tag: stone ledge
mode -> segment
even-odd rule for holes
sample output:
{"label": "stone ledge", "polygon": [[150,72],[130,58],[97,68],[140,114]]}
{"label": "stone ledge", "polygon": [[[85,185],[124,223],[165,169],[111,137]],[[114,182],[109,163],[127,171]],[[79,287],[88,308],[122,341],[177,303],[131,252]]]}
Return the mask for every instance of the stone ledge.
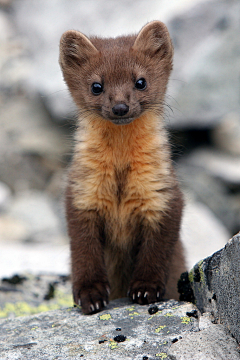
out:
{"label": "stone ledge", "polygon": [[230,336],[225,334],[223,326],[213,324],[209,319],[208,315],[200,316],[194,305],[190,303],[171,300],[164,302],[157,303],[158,312],[152,315],[148,312],[149,306],[134,305],[126,299],[112,301],[104,311],[90,316],[82,315],[78,308],[72,308],[46,312],[40,314],[12,319],[5,319],[0,321],[0,360],[14,359],[23,360],[37,359],[42,360],[84,359],[91,360],[116,359],[137,360],[170,359],[174,360],[199,359],[232,360],[239,359],[236,342]]}

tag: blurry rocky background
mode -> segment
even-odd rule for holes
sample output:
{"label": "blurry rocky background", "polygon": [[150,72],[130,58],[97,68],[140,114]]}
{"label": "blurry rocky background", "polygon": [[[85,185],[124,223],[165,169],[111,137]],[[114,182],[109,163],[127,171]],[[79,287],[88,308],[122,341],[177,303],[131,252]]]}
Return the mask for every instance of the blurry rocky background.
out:
{"label": "blurry rocky background", "polygon": [[66,168],[71,158],[73,133],[76,116],[76,111],[63,81],[58,62],[58,49],[60,36],[67,29],[77,29],[89,35],[115,36],[139,31],[146,22],[156,19],[164,21],[168,26],[175,48],[174,70],[172,74],[166,99],[166,122],[173,146],[173,156],[186,199],[186,205],[182,233],[187,252],[188,267],[192,267],[196,262],[224,246],[228,239],[240,230],[240,24],[240,0],[218,0],[214,1],[194,0],[121,0],[117,1],[95,0],[0,0],[0,277],[27,272],[69,274],[69,253],[64,214],[63,198]]}

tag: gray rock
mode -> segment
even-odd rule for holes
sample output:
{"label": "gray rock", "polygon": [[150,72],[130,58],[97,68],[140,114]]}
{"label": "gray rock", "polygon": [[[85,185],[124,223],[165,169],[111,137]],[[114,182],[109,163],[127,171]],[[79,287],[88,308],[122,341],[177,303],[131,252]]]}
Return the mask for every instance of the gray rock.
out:
{"label": "gray rock", "polygon": [[4,12],[0,12],[0,39],[1,43],[5,43],[13,36],[14,32],[13,27],[9,19],[5,13]]}
{"label": "gray rock", "polygon": [[[191,163],[190,165],[188,157],[183,158],[179,163],[177,168],[180,181],[183,188],[187,194],[197,201],[202,203],[207,206],[224,225],[232,235],[239,231],[240,225],[240,197],[235,192],[232,196],[229,190],[220,178],[213,178],[211,173],[206,169],[205,163],[203,167],[195,165],[195,160],[193,159],[193,155],[190,155]],[[196,156],[196,163],[198,160]],[[206,157],[206,163],[208,160]]]}
{"label": "gray rock", "polygon": [[28,224],[31,228],[33,232],[37,232],[46,230],[51,229],[54,231],[59,228],[59,221],[53,210],[53,204],[48,196],[40,192],[35,190],[35,191],[19,193],[14,199],[11,205],[9,213],[13,216],[20,219]]}
{"label": "gray rock", "polygon": [[225,152],[232,155],[239,156],[240,154],[240,117],[239,113],[234,113],[234,112],[226,115],[220,122],[213,131],[212,136],[213,142],[216,147]]}
{"label": "gray rock", "polygon": [[[2,213],[1,215],[0,213],[0,236],[1,250],[4,251],[2,247],[4,243],[5,244],[12,244],[10,245],[15,247],[16,243],[28,241],[31,237],[31,232],[27,224],[23,221],[7,214],[6,213]],[[0,267],[0,268],[5,267],[2,263]]]}
{"label": "gray rock", "polygon": [[41,189],[45,188],[50,180],[53,172],[60,170],[64,167],[66,157],[69,156],[70,150],[69,142],[65,131],[51,121],[50,117],[44,109],[39,99],[35,97],[31,99],[22,97],[9,97],[1,108],[1,112],[0,123],[1,127],[0,140],[0,180],[4,182],[13,189],[16,190],[32,188]]}
{"label": "gray rock", "polygon": [[215,253],[211,256],[198,263],[189,274],[189,278],[192,284],[197,306],[201,312],[211,312],[215,322],[224,324],[225,328],[231,333],[238,342],[240,342],[240,333],[239,329],[240,321],[240,305],[239,301],[240,285],[240,232],[226,244],[225,248]]}
{"label": "gray rock", "polygon": [[187,199],[185,205],[183,219],[182,218],[181,237],[184,245],[187,265],[189,270],[199,261],[225,246],[230,237],[230,234],[226,228],[222,223],[207,206],[199,202]]}
{"label": "gray rock", "polygon": [[[15,25],[12,20],[12,17],[10,16],[8,11],[3,11],[0,7],[0,44],[1,42],[0,51],[0,71],[1,75],[0,80],[0,103],[5,104],[1,97],[4,97],[4,92],[7,92],[8,94],[15,93],[19,91],[19,86],[25,82],[28,77],[30,77],[32,67],[26,47],[26,43],[22,37],[16,32]],[[2,7],[5,4],[0,4]],[[6,0],[6,6],[8,5]],[[10,4],[10,1],[7,2]]]}
{"label": "gray rock", "polygon": [[[186,316],[186,312],[192,311],[195,307],[191,304],[183,304],[173,301],[158,303],[159,311],[153,315],[149,315],[148,310],[149,306],[132,305],[125,298],[111,302],[105,311],[91,316],[84,316],[76,309],[62,310],[44,313],[30,317],[25,317],[13,320],[6,320],[1,322],[0,339],[0,356],[4,359],[16,358],[20,359],[53,359],[57,357],[61,359],[79,358],[92,359],[143,359],[144,355],[151,359],[171,359],[167,354],[172,351],[171,347],[172,343],[192,332],[198,332],[198,319]],[[234,353],[235,344],[230,343],[229,352]],[[216,346],[221,343],[216,341]],[[121,342],[117,340],[126,340]]]}
{"label": "gray rock", "polygon": [[223,327],[220,325],[215,325],[196,333],[191,333],[171,346],[169,354],[173,357],[169,359],[180,360],[238,360],[240,356],[239,352],[236,347],[236,341],[229,335],[225,333]]}
{"label": "gray rock", "polygon": [[207,172],[214,178],[221,179],[225,183],[231,185],[240,187],[240,158],[236,156],[229,155],[225,153],[209,148],[198,148],[189,155],[186,161],[190,166],[195,166],[205,170]]}
{"label": "gray rock", "polygon": [[65,223],[62,224],[55,208],[56,205],[49,196],[39,191],[27,191],[19,193],[15,197],[11,203],[7,212],[7,213],[11,218],[19,220],[24,224],[28,231],[30,238],[28,241],[55,243],[59,243],[59,241],[63,236],[65,228],[64,227]]}
{"label": "gray rock", "polygon": [[73,307],[73,301],[71,287],[70,277],[63,274],[61,275],[56,275],[46,272],[44,273],[39,273],[36,277],[32,274],[28,273],[15,274],[9,277],[3,277],[0,281],[0,318],[14,318],[14,317],[30,315],[40,313],[46,311],[69,307]]}
{"label": "gray rock", "polygon": [[11,191],[9,187],[4,183],[0,181],[0,210],[7,206],[8,202],[10,201],[11,195]]}
{"label": "gray rock", "polygon": [[187,303],[180,303],[173,300],[157,303],[159,312],[149,316],[148,310],[149,306],[132,305],[127,299],[119,299],[111,302],[104,311],[90,316],[85,316],[76,308],[63,309],[10,320],[9,319],[0,321],[0,359],[27,359],[58,359],[62,360],[83,358],[87,360],[94,359],[112,359],[141,360],[145,357],[150,360],[157,359],[193,359],[225,359],[238,360],[237,343],[225,334],[222,325],[214,325],[209,321],[207,327],[199,332],[199,322],[197,318],[189,316],[191,312],[196,311],[194,305]]}
{"label": "gray rock", "polygon": [[175,45],[175,70],[172,75],[171,88],[170,93],[174,100],[167,99],[173,109],[177,108],[171,121],[171,126],[178,128],[200,128],[204,127],[213,128],[222,117],[232,111],[239,112],[239,99],[238,82],[239,64],[240,44],[238,36],[240,30],[239,17],[240,5],[239,1],[233,0],[220,0],[216,1],[209,1],[203,2],[173,19],[169,24],[169,28]]}

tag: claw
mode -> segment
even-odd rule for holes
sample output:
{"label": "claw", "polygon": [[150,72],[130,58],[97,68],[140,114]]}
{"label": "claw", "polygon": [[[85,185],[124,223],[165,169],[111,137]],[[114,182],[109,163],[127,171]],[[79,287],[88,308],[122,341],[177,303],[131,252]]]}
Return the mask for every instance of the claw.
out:
{"label": "claw", "polygon": [[81,300],[79,298],[78,303],[78,305],[81,306]]}
{"label": "claw", "polygon": [[141,292],[139,291],[137,295],[138,299],[141,295]]}
{"label": "claw", "polygon": [[99,310],[100,306],[99,308],[99,303],[97,303],[95,304],[96,310]]}
{"label": "claw", "polygon": [[144,298],[146,298],[148,296],[148,292],[145,292],[144,294]]}
{"label": "claw", "polygon": [[91,303],[90,308],[90,309],[92,313],[95,309],[93,305]]}
{"label": "claw", "polygon": [[110,294],[110,288],[107,286],[106,289],[109,296]]}
{"label": "claw", "polygon": [[106,307],[107,306],[107,302],[105,301],[103,301],[104,306]]}
{"label": "claw", "polygon": [[161,297],[160,296],[160,293],[158,291],[157,293],[157,298]]}
{"label": "claw", "polygon": [[135,292],[132,297],[133,300],[135,300]]}

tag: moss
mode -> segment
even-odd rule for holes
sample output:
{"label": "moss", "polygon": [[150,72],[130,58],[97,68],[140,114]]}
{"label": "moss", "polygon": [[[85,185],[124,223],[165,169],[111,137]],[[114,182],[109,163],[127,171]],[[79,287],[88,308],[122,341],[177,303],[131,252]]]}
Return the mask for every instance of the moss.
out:
{"label": "moss", "polygon": [[102,314],[104,315],[100,315],[99,318],[101,320],[110,320],[112,318],[110,314]]}
{"label": "moss", "polygon": [[182,321],[180,322],[183,324],[190,324],[188,323],[192,320],[188,317],[186,316],[182,317],[181,318]]}
{"label": "moss", "polygon": [[162,359],[166,359],[168,357],[167,353],[160,353],[156,354],[156,357],[160,357]]}
{"label": "moss", "polygon": [[6,318],[12,314],[16,317],[30,315],[48,311],[60,309],[66,307],[72,307],[73,305],[72,295],[68,294],[66,294],[60,291],[56,291],[56,296],[54,300],[54,302],[49,301],[45,301],[39,305],[37,306],[33,306],[27,303],[28,302],[20,301],[15,303],[11,303],[9,302],[5,303],[4,307],[0,308],[0,318]]}
{"label": "moss", "polygon": [[147,319],[150,320],[154,317],[160,314],[158,313],[152,315]]}
{"label": "moss", "polygon": [[166,325],[161,325],[163,326],[159,326],[159,327],[155,329],[155,333],[158,333],[166,327]]}
{"label": "moss", "polygon": [[34,307],[30,305],[26,302],[18,302],[14,303],[6,303],[4,307],[0,309],[0,318],[4,318],[9,316],[9,315],[13,314],[17,317],[19,316],[23,316],[35,314],[48,311],[51,310],[55,310],[60,308],[61,307],[57,304],[53,304],[45,305],[47,304],[42,304],[36,307]]}
{"label": "moss", "polygon": [[134,315],[135,316],[141,315],[137,312],[132,312],[134,313],[129,313],[129,315],[131,318],[132,320]]}
{"label": "moss", "polygon": [[188,275],[189,282],[192,283],[194,282],[194,273],[192,268]]}
{"label": "moss", "polygon": [[198,267],[200,274],[200,280],[203,285],[205,285],[205,277],[203,269],[203,260],[202,260],[198,262]]}
{"label": "moss", "polygon": [[73,301],[72,294],[67,294],[59,290],[56,290],[55,295],[55,300],[60,307],[72,307],[73,305]]}
{"label": "moss", "polygon": [[118,348],[118,343],[113,340],[110,340],[109,346],[111,350],[113,350],[117,348]]}
{"label": "moss", "polygon": [[171,313],[167,313],[163,316],[170,317],[175,316]]}

